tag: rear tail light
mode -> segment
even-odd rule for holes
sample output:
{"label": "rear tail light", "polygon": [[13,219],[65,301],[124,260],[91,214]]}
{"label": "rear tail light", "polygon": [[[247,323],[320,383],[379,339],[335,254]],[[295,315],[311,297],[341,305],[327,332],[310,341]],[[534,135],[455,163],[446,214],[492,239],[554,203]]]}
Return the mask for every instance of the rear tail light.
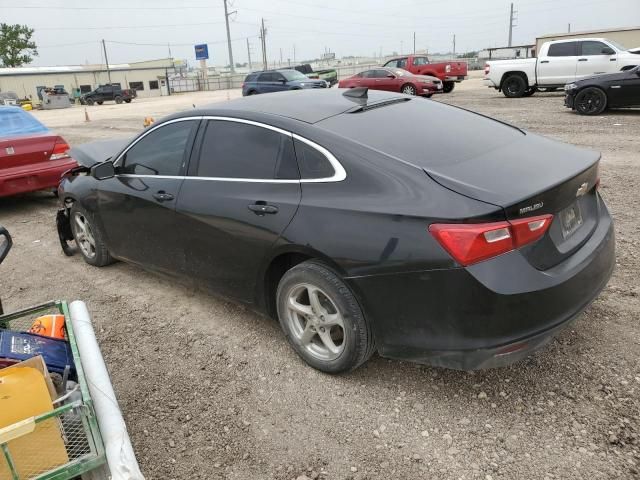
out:
{"label": "rear tail light", "polygon": [[490,66],[489,64],[485,64],[484,69],[484,75],[489,75],[490,71]]}
{"label": "rear tail light", "polygon": [[449,64],[448,63],[445,67],[445,71],[446,73],[450,73],[451,71],[451,65]]}
{"label": "rear tail light", "polygon": [[245,82],[242,82],[241,84],[241,88],[244,88],[245,84]]}
{"label": "rear tail light", "polygon": [[467,266],[491,258],[521,247],[541,238],[548,229],[553,219],[553,215],[545,215],[509,221],[477,224],[433,224],[429,226],[429,231],[441,245],[460,265]]}
{"label": "rear tail light", "polygon": [[68,151],[71,147],[59,136],[54,145],[52,152],[50,156],[50,160],[58,160],[68,158],[70,158]]}

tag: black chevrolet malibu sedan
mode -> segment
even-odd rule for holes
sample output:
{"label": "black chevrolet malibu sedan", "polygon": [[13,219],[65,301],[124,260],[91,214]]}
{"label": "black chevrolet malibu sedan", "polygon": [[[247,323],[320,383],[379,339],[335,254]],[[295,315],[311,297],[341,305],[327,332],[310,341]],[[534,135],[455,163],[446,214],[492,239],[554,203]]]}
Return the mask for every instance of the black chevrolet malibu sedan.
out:
{"label": "black chevrolet malibu sedan", "polygon": [[285,335],[298,354],[313,367],[332,374],[356,368],[377,351],[382,356],[460,369],[486,368],[516,361],[541,346],[590,304],[606,284],[615,264],[613,222],[598,192],[598,154],[525,132],[515,127],[462,109],[398,94],[357,90],[310,90],[251,97],[168,116],[131,141],[90,144],[71,151],[82,165],[61,181],[58,228],[64,248],[69,253],[73,239],[87,262],[102,267],[117,259],[178,277],[225,295],[279,319]]}

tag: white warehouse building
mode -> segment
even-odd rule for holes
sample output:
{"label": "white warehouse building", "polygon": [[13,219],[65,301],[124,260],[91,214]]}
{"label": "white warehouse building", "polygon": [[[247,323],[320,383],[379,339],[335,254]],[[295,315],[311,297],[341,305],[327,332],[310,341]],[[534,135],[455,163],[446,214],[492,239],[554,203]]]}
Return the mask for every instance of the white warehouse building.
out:
{"label": "white warehouse building", "polygon": [[173,69],[173,59],[162,59],[123,64],[117,64],[109,65],[109,72],[104,64],[65,66],[0,68],[0,92],[15,92],[19,97],[37,100],[39,89],[43,87],[63,86],[71,97],[76,97],[83,93],[89,92],[98,86],[109,83],[118,83],[124,88],[135,88],[139,97],[149,97],[167,95],[167,88],[166,77]]}

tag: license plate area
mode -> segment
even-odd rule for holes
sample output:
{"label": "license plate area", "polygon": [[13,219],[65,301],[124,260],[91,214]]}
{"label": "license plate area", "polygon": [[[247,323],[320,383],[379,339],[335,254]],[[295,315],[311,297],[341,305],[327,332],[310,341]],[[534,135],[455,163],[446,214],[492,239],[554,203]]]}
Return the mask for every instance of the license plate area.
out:
{"label": "license plate area", "polygon": [[559,215],[561,226],[561,230],[563,238],[566,239],[576,232],[583,224],[583,219],[581,210],[578,202],[574,202],[573,204],[561,211]]}

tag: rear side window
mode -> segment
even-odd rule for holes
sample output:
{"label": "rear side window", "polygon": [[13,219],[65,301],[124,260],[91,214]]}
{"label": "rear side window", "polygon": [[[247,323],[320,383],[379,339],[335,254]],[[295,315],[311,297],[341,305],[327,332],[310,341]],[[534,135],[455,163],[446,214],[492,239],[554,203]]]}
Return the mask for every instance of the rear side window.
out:
{"label": "rear side window", "polygon": [[254,82],[256,80],[257,76],[257,74],[249,74],[245,79],[244,81],[247,82]]}
{"label": "rear side window", "polygon": [[313,179],[328,178],[333,176],[335,172],[333,167],[327,158],[321,152],[302,141],[296,139],[294,143],[296,155],[300,172],[300,179]]}
{"label": "rear side window", "polygon": [[595,41],[582,41],[581,44],[581,55],[588,56],[601,55],[605,55],[601,52],[605,48],[610,48],[605,44],[601,42]]}
{"label": "rear side window", "polygon": [[561,43],[552,44],[549,48],[548,56],[554,56],[558,57],[565,56],[577,56],[577,42],[565,42]]}
{"label": "rear side window", "polygon": [[258,179],[270,180],[275,178],[286,179],[299,179],[291,137],[278,132],[258,126],[236,122],[220,120],[215,120],[208,123],[203,140],[197,174],[202,177]]}
{"label": "rear side window", "polygon": [[267,73],[263,73],[258,77],[258,81],[261,82],[269,82],[274,81],[273,73],[271,72],[265,72]]}
{"label": "rear side window", "polygon": [[400,68],[405,69],[407,65],[408,60],[407,58],[403,58],[397,61],[397,68]]}
{"label": "rear side window", "polygon": [[417,66],[425,65],[429,64],[428,58],[426,57],[415,57],[413,60],[413,64]]}
{"label": "rear side window", "polygon": [[160,127],[147,134],[125,153],[118,173],[140,175],[154,175],[177,176],[181,173],[185,159],[185,151],[192,131],[197,122],[192,120],[171,123]]}

